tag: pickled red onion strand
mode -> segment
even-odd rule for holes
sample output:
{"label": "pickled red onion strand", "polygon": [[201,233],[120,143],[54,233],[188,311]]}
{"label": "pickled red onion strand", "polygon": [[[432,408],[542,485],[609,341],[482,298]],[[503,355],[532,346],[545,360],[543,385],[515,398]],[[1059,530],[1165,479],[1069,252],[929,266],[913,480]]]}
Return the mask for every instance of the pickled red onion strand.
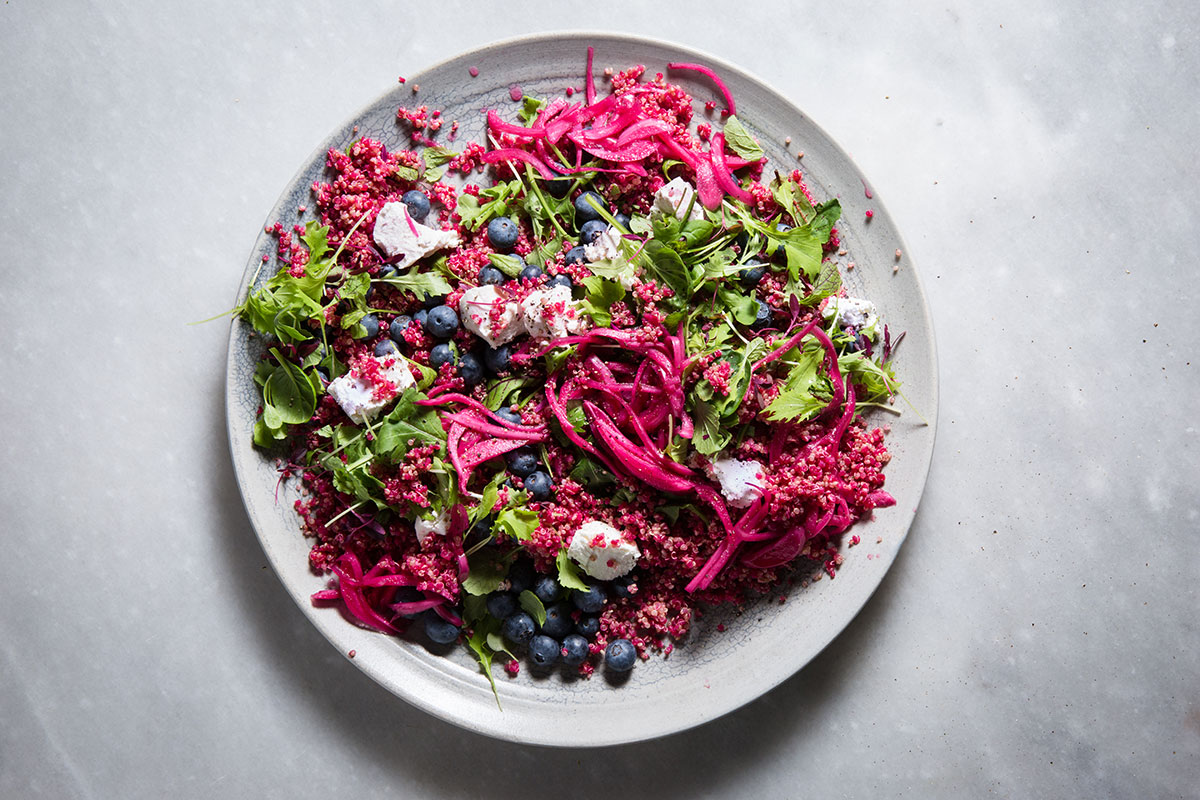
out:
{"label": "pickled red onion strand", "polygon": [[736,114],[736,110],[733,97],[724,83],[711,68],[705,66],[700,64],[690,63],[672,62],[667,65],[668,69],[689,70],[698,72],[709,78],[717,87],[723,96],[726,106],[728,114],[732,116]]}

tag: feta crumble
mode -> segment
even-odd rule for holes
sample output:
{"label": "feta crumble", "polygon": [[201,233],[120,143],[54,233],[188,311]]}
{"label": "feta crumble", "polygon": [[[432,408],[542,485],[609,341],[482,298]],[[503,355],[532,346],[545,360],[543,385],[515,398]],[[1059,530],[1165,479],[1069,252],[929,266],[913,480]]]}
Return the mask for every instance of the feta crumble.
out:
{"label": "feta crumble", "polygon": [[372,357],[379,363],[382,376],[395,387],[376,394],[376,385],[355,372],[346,373],[330,382],[326,390],[352,421],[361,424],[376,417],[393,399],[409,387],[415,385],[415,379],[404,357],[394,356]]}
{"label": "feta crumble", "polygon": [[[691,184],[682,178],[677,177],[659,188],[654,195],[653,208],[666,214],[671,214],[680,219],[685,219],[685,214],[689,220],[702,220],[704,216],[703,208],[697,197],[694,203],[695,189]],[[691,210],[688,216],[689,206]]]}
{"label": "feta crumble", "polygon": [[722,458],[712,462],[708,470],[711,477],[719,483],[721,492],[730,505],[739,508],[749,507],[760,495],[764,472],[764,466],[757,461],[731,458]]}
{"label": "feta crumble", "polygon": [[878,318],[876,307],[873,302],[864,299],[851,297],[832,297],[828,301],[822,312],[825,319],[836,319],[837,324],[843,328],[852,328],[869,339],[875,339],[878,334],[877,328]]}
{"label": "feta crumble", "polygon": [[423,545],[426,538],[431,534],[439,536],[444,536],[447,532],[449,528],[449,513],[444,509],[435,517],[431,520],[427,520],[419,516],[414,523],[414,527],[417,539],[419,544]]}
{"label": "feta crumble", "polygon": [[438,250],[458,247],[462,242],[457,232],[437,230],[417,222],[411,218],[407,206],[401,202],[391,202],[383,205],[376,218],[373,231],[374,242],[390,258],[400,254],[404,255],[403,264],[410,264]]}
{"label": "feta crumble", "polygon": [[641,554],[635,543],[625,540],[618,530],[601,521],[592,520],[583,524],[575,533],[568,548],[568,555],[590,576],[599,580],[610,580],[628,574],[634,567]]}
{"label": "feta crumble", "polygon": [[583,320],[575,303],[572,299],[570,287],[559,285],[543,289],[536,290],[528,295],[521,303],[521,310],[525,329],[533,338],[542,340],[561,338],[580,331],[583,326]]}
{"label": "feta crumble", "polygon": [[[507,300],[493,284],[469,288],[463,295],[459,303],[459,314],[464,326],[470,331],[487,342],[493,349],[525,332],[525,325],[520,309],[515,301]],[[503,306],[503,311],[497,318],[493,318],[492,311],[498,304]]]}
{"label": "feta crumble", "polygon": [[[620,247],[622,240],[622,235],[616,227],[609,225],[593,243],[584,246],[584,256],[588,262],[605,261],[617,262],[622,256]],[[617,279],[624,289],[628,291],[632,289],[636,279],[636,267],[625,259],[624,269],[617,275]]]}

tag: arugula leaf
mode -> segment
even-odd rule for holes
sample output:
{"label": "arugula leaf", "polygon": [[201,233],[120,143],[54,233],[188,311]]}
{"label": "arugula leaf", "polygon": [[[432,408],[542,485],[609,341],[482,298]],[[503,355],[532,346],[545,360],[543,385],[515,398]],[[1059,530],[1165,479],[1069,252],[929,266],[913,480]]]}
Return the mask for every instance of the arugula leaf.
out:
{"label": "arugula leaf", "polygon": [[578,568],[565,550],[560,550],[556,560],[559,584],[566,588],[582,591],[586,591],[590,588],[581,577]]}
{"label": "arugula leaf", "polygon": [[422,294],[430,296],[442,296],[452,291],[452,287],[443,276],[435,272],[418,272],[415,265],[410,272],[385,278],[376,278],[377,281],[387,284],[401,291],[414,292],[419,298]]}
{"label": "arugula leaf", "polygon": [[494,253],[489,254],[489,262],[510,278],[517,278],[524,267],[519,259],[515,256],[506,254]]}
{"label": "arugula leaf", "polygon": [[731,149],[744,159],[754,161],[764,158],[765,154],[762,148],[736,116],[730,116],[726,121],[724,128],[725,141]]}
{"label": "arugula leaf", "polygon": [[536,382],[534,378],[526,375],[514,375],[496,380],[490,385],[483,403],[490,409],[498,409],[510,405],[512,396],[524,389],[533,386]]}
{"label": "arugula leaf", "polygon": [[487,642],[489,634],[496,634],[499,630],[499,621],[485,620],[476,625],[472,635],[467,642],[470,649],[474,652],[479,663],[481,671],[487,676],[497,703],[498,708],[502,708],[492,672],[492,665],[494,652],[489,646]]}

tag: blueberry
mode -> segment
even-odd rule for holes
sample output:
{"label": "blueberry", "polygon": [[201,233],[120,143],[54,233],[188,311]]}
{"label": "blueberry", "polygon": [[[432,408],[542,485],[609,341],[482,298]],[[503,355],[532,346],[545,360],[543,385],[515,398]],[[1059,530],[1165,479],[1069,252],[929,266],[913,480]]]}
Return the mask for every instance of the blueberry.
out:
{"label": "blueberry", "polygon": [[378,317],[374,314],[366,314],[359,322],[366,330],[365,339],[372,339],[379,335],[380,329],[380,323]]}
{"label": "blueberry", "polygon": [[607,208],[607,205],[601,197],[593,191],[587,191],[580,194],[574,201],[574,205],[577,219],[582,222],[601,218],[599,212],[594,209],[588,199],[591,198],[602,208]]}
{"label": "blueberry", "polygon": [[509,592],[495,592],[487,597],[486,605],[488,613],[493,617],[500,620],[506,619],[510,616],[518,611],[519,606],[515,595]]}
{"label": "blueberry", "polygon": [[405,343],[403,333],[413,321],[411,317],[407,315],[399,315],[391,321],[389,328],[389,334],[392,340],[399,344]]}
{"label": "blueberry", "polygon": [[749,244],[749,232],[743,229],[734,239],[734,243],[737,247],[739,253],[744,253]]}
{"label": "blueberry", "polygon": [[608,227],[607,223],[599,219],[585,221],[581,227],[579,241],[580,245],[585,245],[594,243]]}
{"label": "blueberry", "polygon": [[557,603],[546,608],[546,618],[540,630],[543,634],[560,640],[572,631],[573,625],[570,605],[566,603]]}
{"label": "blueberry", "polygon": [[544,575],[539,577],[534,585],[533,590],[534,594],[545,604],[550,604],[557,598],[561,591],[561,587],[556,578],[550,575]]}
{"label": "blueberry", "polygon": [[620,229],[624,232],[631,232],[631,216],[621,213],[614,214],[614,219]]}
{"label": "blueberry", "polygon": [[461,355],[459,362],[459,374],[463,379],[467,386],[473,386],[479,384],[484,379],[484,369],[478,358],[473,353],[467,352]]}
{"label": "blueberry", "polygon": [[760,300],[756,300],[758,307],[755,320],[750,327],[754,329],[761,329],[769,326],[772,321],[772,310],[767,304]]}
{"label": "blueberry", "polygon": [[424,193],[414,189],[404,193],[401,198],[401,202],[407,206],[410,218],[421,223],[429,214],[431,207],[429,198]]}
{"label": "blueberry", "polygon": [[428,309],[421,309],[412,315],[412,322],[416,323],[419,327],[423,328],[428,315]]}
{"label": "blueberry", "polygon": [[[776,259],[786,259],[786,250],[784,245],[782,242],[776,246],[773,252]],[[776,226],[776,230],[781,233],[785,232],[792,229],[792,226],[785,223],[780,223]]]}
{"label": "blueberry", "polygon": [[322,385],[327,385],[330,381],[330,377],[329,373],[325,368],[321,367],[317,367],[316,371],[321,380]]}
{"label": "blueberry", "polygon": [[435,612],[431,610],[426,612],[423,618],[425,632],[429,639],[438,644],[450,644],[458,638],[460,631],[458,627],[444,620]]}
{"label": "blueberry", "polygon": [[535,630],[535,624],[533,619],[527,612],[519,611],[504,619],[501,628],[504,637],[510,641],[519,644],[527,643],[533,637]]}
{"label": "blueberry", "polygon": [[457,312],[451,307],[444,305],[439,305],[428,312],[424,325],[425,331],[436,338],[445,339],[450,338],[459,329],[459,318]]}
{"label": "blueberry", "polygon": [[546,284],[549,289],[558,286],[564,286],[569,289],[573,288],[573,283],[569,275],[563,273],[559,273],[551,278]]}
{"label": "blueberry", "polygon": [[433,295],[422,293],[422,307],[427,310],[430,310],[440,305],[444,305],[445,297],[440,295]]}
{"label": "blueberry", "polygon": [[574,591],[572,598],[575,606],[581,611],[588,614],[592,614],[600,612],[608,599],[605,591],[600,585],[591,585],[587,591]]}
{"label": "blueberry", "polygon": [[572,186],[573,180],[568,177],[558,177],[546,182],[545,189],[552,197],[560,199],[565,198],[569,192]]}
{"label": "blueberry", "polygon": [[398,275],[399,271],[394,265],[386,264],[379,269],[376,277],[380,279],[392,278]]}
{"label": "blueberry", "polygon": [[524,591],[529,590],[533,587],[536,576],[532,563],[527,560],[518,560],[509,568],[508,579],[510,583],[510,590],[518,595]]}
{"label": "blueberry", "polygon": [[478,282],[480,286],[491,285],[503,285],[506,281],[506,275],[496,267],[488,265],[481,268],[478,277]]}
{"label": "blueberry", "polygon": [[553,495],[553,482],[550,476],[545,472],[539,470],[534,472],[525,478],[524,485],[525,489],[533,500],[538,501],[545,501],[550,499]]}
{"label": "blueberry", "polygon": [[506,453],[506,458],[509,472],[519,477],[525,478],[532,474],[537,468],[539,463],[537,453],[531,446],[526,445]]}
{"label": "blueberry", "polygon": [[516,244],[519,233],[519,228],[513,220],[507,217],[496,217],[489,221],[487,228],[487,236],[490,244],[498,250],[508,251]]}
{"label": "blueberry", "polygon": [[387,356],[399,354],[399,349],[396,343],[392,339],[388,338],[380,341],[374,346],[374,355],[381,358]]}
{"label": "blueberry", "polygon": [[502,407],[495,412],[495,415],[506,421],[516,425],[523,424],[522,418],[520,414],[512,410],[508,407]]}
{"label": "blueberry", "polygon": [[528,265],[521,270],[519,277],[522,280],[535,280],[543,276],[543,271],[541,267],[536,265]]}
{"label": "blueberry", "polygon": [[557,640],[545,635],[537,635],[532,638],[529,648],[530,658],[534,665],[540,667],[546,667],[554,664],[559,658],[561,646]]}
{"label": "blueberry", "polygon": [[485,348],[483,355],[484,364],[491,373],[498,373],[508,369],[509,365],[511,352],[510,348],[507,344],[503,344],[496,348]]}
{"label": "blueberry", "polygon": [[614,595],[618,598],[625,598],[630,596],[629,586],[636,581],[632,574],[628,574],[617,578],[611,582],[611,588]]}
{"label": "blueberry", "polygon": [[586,615],[581,617],[575,626],[576,632],[587,639],[593,639],[599,631],[600,627],[600,622],[599,618],[595,616]]}
{"label": "blueberry", "polygon": [[578,666],[586,660],[589,654],[588,640],[578,634],[569,634],[562,640],[562,662],[568,666]]}
{"label": "blueberry", "polygon": [[445,364],[455,362],[455,356],[454,351],[450,344],[444,342],[436,345],[431,349],[429,357],[429,365],[436,370],[441,368]]}
{"label": "blueberry", "polygon": [[743,288],[748,290],[753,289],[759,284],[766,273],[766,265],[756,261],[751,261],[746,263],[746,267],[739,271],[738,276],[739,283]]}
{"label": "blueberry", "polygon": [[564,265],[579,264],[583,264],[587,262],[585,250],[584,246],[574,246],[566,254],[564,260]]}
{"label": "blueberry", "polygon": [[609,669],[618,672],[625,672],[632,669],[636,660],[636,650],[631,642],[627,639],[618,639],[611,642],[607,647],[605,653],[605,661]]}

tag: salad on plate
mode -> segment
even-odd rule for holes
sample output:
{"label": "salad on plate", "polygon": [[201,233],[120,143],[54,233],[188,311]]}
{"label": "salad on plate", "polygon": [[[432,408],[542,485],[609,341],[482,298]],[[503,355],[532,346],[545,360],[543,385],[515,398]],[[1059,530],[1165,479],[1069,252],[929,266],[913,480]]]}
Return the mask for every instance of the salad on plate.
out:
{"label": "salad on plate", "polygon": [[554,98],[514,95],[512,108],[486,110],[486,141],[456,142],[457,126],[426,106],[398,109],[396,142],[363,137],[327,154],[327,180],[313,184],[317,219],[289,228],[275,222],[278,270],[256,280],[236,311],[266,342],[254,379],[262,391],[253,442],[279,459],[281,479],[300,483],[295,509],[311,542],[310,567],[329,581],[311,602],[337,605],[355,623],[385,634],[422,636],[431,648],[469,647],[495,689],[494,669],[625,673],[654,652],[670,653],[705,608],[745,603],[785,583],[836,575],[856,522],[895,502],[884,489],[885,429],[868,424],[863,410],[890,407],[899,389],[890,361],[897,343],[871,300],[846,295],[836,261],[840,203],[812,195],[800,170],[772,166],[717,75],[698,63],[669,65],[711,79],[725,99],[700,111],[684,89],[637,66],[596,76],[589,48],[584,86]]}

